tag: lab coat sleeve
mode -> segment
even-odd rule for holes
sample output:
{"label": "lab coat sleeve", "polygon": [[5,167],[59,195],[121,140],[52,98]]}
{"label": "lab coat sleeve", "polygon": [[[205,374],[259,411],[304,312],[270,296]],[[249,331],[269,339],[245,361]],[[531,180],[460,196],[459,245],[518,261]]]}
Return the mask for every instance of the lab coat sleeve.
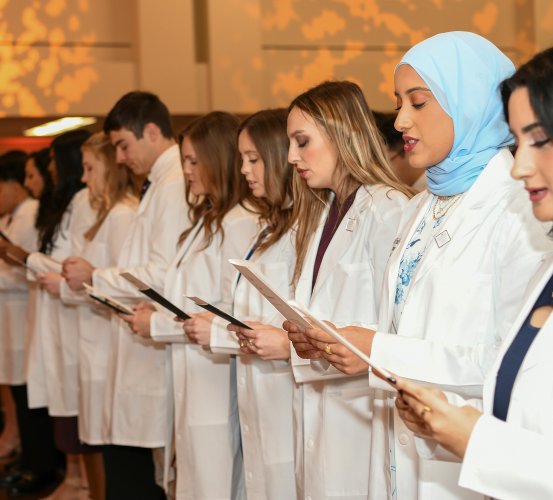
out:
{"label": "lab coat sleeve", "polygon": [[144,250],[140,264],[135,266],[97,269],[93,272],[93,286],[105,294],[117,298],[128,298],[135,299],[139,297],[138,291],[119,274],[123,272],[129,272],[156,290],[163,290],[164,286],[165,274],[177,249],[178,238],[188,222],[186,203],[184,197],[182,183],[177,182],[160,185],[154,199],[152,198],[148,213],[140,214],[136,217],[146,217],[149,230],[147,234],[143,235],[148,241],[133,241],[130,245],[143,245],[148,246]]}
{"label": "lab coat sleeve", "polygon": [[38,233],[35,227],[35,223],[38,205],[38,202],[34,201],[26,201],[24,205],[19,212],[19,209],[14,219],[7,232],[12,242],[28,252],[36,251],[38,244]]}
{"label": "lab coat sleeve", "polygon": [[[253,245],[260,229],[257,217],[250,213],[245,213],[231,222],[224,228],[225,236],[221,251],[221,290],[220,301],[214,305],[226,312],[232,314],[234,289],[239,272],[227,260],[232,259],[241,259]],[[211,325],[210,347],[213,352],[229,354],[239,354],[239,345],[236,335],[226,329],[228,322],[221,318],[215,317]]]}
{"label": "lab coat sleeve", "polygon": [[227,330],[228,322],[222,318],[216,317],[212,320],[211,329],[210,348],[214,353],[229,354],[240,354],[240,348],[238,339],[235,333]]}
{"label": "lab coat sleeve", "polygon": [[174,321],[170,316],[160,311],[155,311],[150,318],[150,331],[152,339],[157,342],[168,343],[189,343],[188,339],[184,333],[182,326],[182,323]]}
{"label": "lab coat sleeve", "polygon": [[71,305],[77,305],[87,303],[90,301],[86,292],[82,291],[74,291],[68,286],[66,281],[64,279],[60,284],[60,296],[61,300],[64,304]]}
{"label": "lab coat sleeve", "polygon": [[46,255],[39,252],[34,252],[29,255],[27,259],[27,264],[34,272],[41,273],[53,272],[58,273],[62,273],[62,268],[61,263],[51,258]]}
{"label": "lab coat sleeve", "polygon": [[472,432],[464,458],[459,482],[460,486],[471,489],[495,498],[524,500],[529,498],[538,499],[553,498],[553,479],[551,473],[553,469],[552,438],[499,420],[489,415],[484,415],[478,421]]}

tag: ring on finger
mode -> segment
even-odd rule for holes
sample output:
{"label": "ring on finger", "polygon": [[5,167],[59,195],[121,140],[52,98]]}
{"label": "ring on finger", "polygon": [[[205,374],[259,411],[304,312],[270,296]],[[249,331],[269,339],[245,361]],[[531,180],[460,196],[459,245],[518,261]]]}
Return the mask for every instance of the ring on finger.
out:
{"label": "ring on finger", "polygon": [[426,413],[430,413],[431,412],[431,408],[429,406],[425,405],[421,408],[420,415],[421,419]]}
{"label": "ring on finger", "polygon": [[326,344],[325,349],[324,347],[324,351],[328,356],[332,355],[332,352],[330,344]]}

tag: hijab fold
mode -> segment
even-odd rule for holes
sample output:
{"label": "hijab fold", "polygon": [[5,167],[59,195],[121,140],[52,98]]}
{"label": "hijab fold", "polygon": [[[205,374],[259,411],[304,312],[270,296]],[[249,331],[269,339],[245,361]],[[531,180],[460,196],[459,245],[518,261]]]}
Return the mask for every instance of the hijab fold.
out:
{"label": "hijab fold", "polygon": [[438,34],[417,44],[406,53],[398,66],[405,64],[410,65],[424,81],[444,111],[451,117],[454,127],[454,144],[447,157],[439,163],[426,169],[426,174],[429,190],[436,195],[449,196],[464,192],[469,189],[498,150],[514,142],[503,114],[503,109],[498,85],[514,73],[514,65],[496,46],[482,37],[473,33],[460,31]]}

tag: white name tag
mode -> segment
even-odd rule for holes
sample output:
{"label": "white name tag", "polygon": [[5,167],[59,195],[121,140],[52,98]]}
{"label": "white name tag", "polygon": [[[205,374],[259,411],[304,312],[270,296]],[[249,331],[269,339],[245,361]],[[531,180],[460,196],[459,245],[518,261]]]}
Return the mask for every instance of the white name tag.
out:
{"label": "white name tag", "polygon": [[447,230],[444,230],[444,231],[435,236],[434,238],[438,247],[440,248],[442,247],[451,241],[451,238]]}
{"label": "white name tag", "polygon": [[350,232],[353,232],[355,225],[356,220],[354,219],[348,218],[346,225],[346,230]]}

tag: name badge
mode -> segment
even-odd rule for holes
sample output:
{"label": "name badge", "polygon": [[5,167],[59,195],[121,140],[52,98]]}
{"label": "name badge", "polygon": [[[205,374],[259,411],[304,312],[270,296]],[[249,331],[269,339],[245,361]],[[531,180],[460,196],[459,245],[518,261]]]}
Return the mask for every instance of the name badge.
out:
{"label": "name badge", "polygon": [[447,230],[444,230],[444,231],[435,236],[434,238],[438,247],[440,248],[442,247],[451,241],[451,238]]}
{"label": "name badge", "polygon": [[346,225],[346,231],[353,232],[355,225],[356,220],[351,218],[348,218]]}

